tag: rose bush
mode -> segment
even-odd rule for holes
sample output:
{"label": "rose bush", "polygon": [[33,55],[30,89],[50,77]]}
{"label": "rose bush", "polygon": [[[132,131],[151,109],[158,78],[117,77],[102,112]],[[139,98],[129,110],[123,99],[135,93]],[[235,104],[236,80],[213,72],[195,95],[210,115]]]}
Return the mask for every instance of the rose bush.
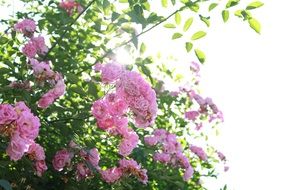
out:
{"label": "rose bush", "polygon": [[[204,178],[216,178],[221,171],[229,168],[223,153],[207,143],[209,129],[217,130],[217,124],[223,121],[223,114],[211,98],[202,96],[199,89],[200,67],[205,61],[205,54],[193,43],[206,35],[206,31],[189,29],[194,19],[203,23],[206,27],[210,26],[212,10],[221,7],[222,19],[227,22],[231,13],[249,23],[250,27],[259,33],[260,25],[250,12],[264,4],[258,1],[251,3],[245,7],[239,7],[239,0],[229,0],[224,3],[220,2],[177,0],[162,0],[161,5],[169,15],[161,15],[155,11],[158,5],[152,1],[142,0],[122,0],[116,1],[100,0],[64,0],[60,1],[48,0],[21,0],[25,5],[25,10],[17,13],[16,17],[1,21],[1,29],[6,28],[0,35],[0,140],[1,144],[0,151],[0,186],[7,189],[73,189],[205,189]],[[145,51],[147,44],[140,41],[139,37],[160,25],[171,29],[180,27],[183,19],[183,32],[174,32],[172,36],[173,40],[192,34],[191,40],[182,41],[186,52],[191,53],[196,61],[189,64],[187,85],[182,85],[175,72],[160,64],[155,56],[147,55]],[[115,56],[120,48],[125,48],[134,59],[133,64],[127,65],[120,63]],[[194,15],[186,19],[182,18],[184,13]],[[176,23],[168,23],[173,16]],[[169,86],[176,86],[176,90],[170,90]],[[170,83],[163,81],[170,78]]]}

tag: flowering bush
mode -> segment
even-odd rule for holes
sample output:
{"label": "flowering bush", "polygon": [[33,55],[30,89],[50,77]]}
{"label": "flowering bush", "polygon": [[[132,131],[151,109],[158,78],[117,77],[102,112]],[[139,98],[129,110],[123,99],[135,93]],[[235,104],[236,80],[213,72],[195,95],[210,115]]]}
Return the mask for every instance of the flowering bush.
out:
{"label": "flowering bush", "polygon": [[[229,0],[226,4],[203,1],[171,1],[171,5],[165,0],[161,1],[164,8],[178,9],[166,16],[152,10],[153,2],[145,0],[95,1],[96,0],[24,1],[27,9],[11,19],[2,21],[4,27],[8,28],[0,36],[0,139],[1,143],[0,150],[0,186],[8,190],[10,186],[14,189],[179,189],[207,189],[202,180],[214,177],[229,169],[226,158],[223,153],[207,143],[209,129],[217,130],[217,124],[223,121],[223,114],[211,98],[201,96],[199,87],[201,63],[205,62],[205,54],[196,47],[192,50],[195,40],[205,36],[207,32],[201,31],[193,33],[191,42],[184,42],[186,52],[190,53],[196,61],[189,63],[188,77],[184,86],[181,79],[175,79],[176,72],[159,63],[159,59],[146,52],[146,46],[138,37],[164,23],[165,28],[178,28],[182,21],[181,14],[188,13],[198,16],[201,22],[209,26],[210,17],[204,16],[217,6],[225,6],[222,11],[222,17],[225,22],[229,19],[230,8],[238,7],[239,1]],[[250,11],[262,5],[254,3],[243,9],[237,9],[235,15],[247,21],[257,33],[261,27]],[[133,64],[125,65],[115,57],[124,46],[133,60]],[[182,38],[183,35],[194,31],[190,30],[194,17],[184,21],[183,29],[184,33],[174,33],[172,39]],[[199,12],[201,6],[208,6],[208,12]],[[175,16],[175,24],[167,22]],[[167,78],[172,82],[165,82]]]}

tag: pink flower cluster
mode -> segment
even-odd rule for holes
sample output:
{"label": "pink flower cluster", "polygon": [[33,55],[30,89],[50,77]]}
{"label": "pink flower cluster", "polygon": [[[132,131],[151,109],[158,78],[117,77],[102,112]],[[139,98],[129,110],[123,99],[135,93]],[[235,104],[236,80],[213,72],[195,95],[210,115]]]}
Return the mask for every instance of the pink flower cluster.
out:
{"label": "pink flower cluster", "polygon": [[101,176],[105,182],[106,181],[108,183],[113,183],[121,179],[122,177],[131,175],[135,176],[138,180],[144,184],[147,184],[148,180],[147,171],[146,169],[142,169],[140,164],[138,164],[135,160],[131,159],[129,160],[125,159],[121,159],[119,162],[119,167],[115,167],[100,171]]}
{"label": "pink flower cluster", "polygon": [[[43,95],[39,101],[38,102],[38,106],[41,108],[46,108],[54,102],[54,101],[65,93],[65,85],[64,80],[61,74],[52,70],[50,66],[49,61],[43,61],[39,62],[38,60],[33,58],[38,54],[42,54],[41,55],[45,54],[48,50],[48,48],[45,44],[44,38],[42,36],[34,37],[31,35],[27,36],[30,38],[28,43],[22,49],[24,54],[29,58],[29,62],[31,67],[33,71],[33,73],[39,85],[42,86],[47,82],[52,86],[53,86],[53,88]],[[36,26],[34,21],[29,19],[25,19],[29,21],[30,22],[24,21],[20,22],[15,25],[16,30],[22,32],[28,30],[25,28],[31,28],[25,25],[26,24],[32,23]],[[33,32],[35,31],[34,29]]]}
{"label": "pink flower cluster", "polygon": [[128,160],[124,158],[119,161],[119,167],[115,167],[103,170],[101,168],[99,165],[100,157],[98,150],[95,147],[89,150],[83,149],[78,145],[72,141],[71,141],[68,148],[57,151],[54,157],[52,162],[54,169],[58,171],[62,171],[66,167],[73,168],[72,159],[76,156],[82,160],[75,164],[76,174],[76,179],[79,181],[88,177],[93,176],[96,169],[100,174],[103,180],[108,183],[113,183],[121,179],[122,177],[132,175],[136,177],[140,181],[145,184],[146,184],[148,180],[147,171],[140,166],[136,161],[132,159]]}
{"label": "pink flower cluster", "polygon": [[201,160],[206,161],[208,159],[207,155],[204,150],[200,147],[192,145],[191,144],[190,149],[191,151],[198,156]]}
{"label": "pink flower cluster", "polygon": [[68,14],[70,17],[75,9],[76,9],[78,13],[81,13],[83,11],[83,7],[78,3],[73,0],[66,0],[64,1],[62,0],[60,4],[59,3],[59,7],[60,7],[65,10]]}
{"label": "pink flower cluster", "polygon": [[[53,166],[55,170],[60,171],[62,171],[65,167],[69,167],[69,168],[73,167],[72,162],[71,164],[72,158],[74,158],[76,154],[81,160],[80,162],[76,164],[75,169],[76,167],[76,179],[79,181],[93,175],[92,169],[95,168],[95,169],[99,169],[99,162],[100,158],[98,150],[95,148],[88,150],[81,149],[77,144],[72,141],[69,143],[69,147],[61,150],[57,151],[52,161]],[[89,168],[87,164],[86,163],[90,164],[93,168]]]}
{"label": "pink flower cluster", "polygon": [[123,100],[114,93],[109,94],[103,99],[98,100],[94,102],[92,108],[92,112],[93,116],[97,119],[97,124],[99,128],[108,132],[113,135],[117,135],[123,138],[120,143],[119,148],[119,154],[123,156],[128,156],[137,145],[139,139],[138,136],[133,129],[128,127],[128,120],[126,116],[124,116],[126,112],[128,107],[124,100]]}
{"label": "pink flower cluster", "polygon": [[143,78],[139,73],[133,71],[129,71],[125,69],[117,63],[113,61],[106,64],[95,64],[95,71],[101,71],[101,77],[103,83],[116,83],[116,93],[118,97],[122,100],[133,113],[136,126],[145,128],[153,123],[156,117],[157,109],[156,95],[155,92],[147,82]]}
{"label": "pink flower cluster", "polygon": [[30,109],[26,106],[24,102],[17,102],[14,107],[9,104],[0,104],[0,135],[6,136],[10,138],[9,144],[5,152],[9,155],[10,159],[16,161],[21,159],[26,153],[33,162],[34,160],[34,165],[38,176],[41,176],[47,168],[45,162],[45,154],[43,148],[38,144],[34,142],[39,133],[40,123],[40,119],[32,114]]}
{"label": "pink flower cluster", "polygon": [[187,92],[190,98],[194,103],[194,101],[198,104],[199,108],[198,110],[193,110],[185,112],[185,118],[187,118],[189,120],[194,122],[196,126],[196,129],[199,130],[203,125],[202,121],[199,121],[200,116],[201,117],[203,118],[207,117],[209,122],[216,120],[223,122],[223,115],[221,111],[217,108],[216,104],[214,104],[211,98],[203,98],[193,90],[187,91]]}
{"label": "pink flower cluster", "polygon": [[190,164],[189,160],[183,153],[181,144],[178,142],[175,134],[170,133],[163,129],[157,129],[153,132],[153,136],[148,136],[144,138],[146,144],[150,146],[156,146],[160,147],[160,150],[154,154],[153,159],[164,164],[167,164],[184,169],[185,170],[183,178],[187,182],[192,176],[194,172],[192,167]]}
{"label": "pink flower cluster", "polygon": [[224,164],[224,172],[227,172],[229,170],[229,166],[226,165],[227,161],[226,157],[222,152],[218,151],[216,151],[217,154],[219,158]]}
{"label": "pink flower cluster", "polygon": [[35,32],[36,28],[36,24],[35,24],[34,20],[29,19],[25,19],[21,21],[14,25],[14,29],[18,32],[20,32],[24,34],[24,35],[28,37],[32,37],[34,32]]}

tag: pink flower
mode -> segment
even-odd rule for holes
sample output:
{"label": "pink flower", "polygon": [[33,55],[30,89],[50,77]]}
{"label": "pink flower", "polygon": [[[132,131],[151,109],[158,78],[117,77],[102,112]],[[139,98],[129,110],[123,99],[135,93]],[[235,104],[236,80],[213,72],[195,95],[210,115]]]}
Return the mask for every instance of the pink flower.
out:
{"label": "pink flower", "polygon": [[40,124],[39,118],[35,116],[30,112],[26,111],[22,112],[16,122],[17,124],[19,133],[21,137],[33,140],[38,136]]}
{"label": "pink flower", "polygon": [[87,177],[91,175],[91,171],[86,165],[82,163],[78,163],[76,169],[77,167],[76,176],[77,181],[79,181],[86,178]]}
{"label": "pink flower", "polygon": [[225,161],[226,159],[225,155],[223,153],[219,151],[217,151],[218,156],[221,161]]}
{"label": "pink flower", "polygon": [[190,167],[190,163],[188,158],[181,152],[177,152],[176,154],[176,158],[179,164],[182,168],[186,168],[185,169]]}
{"label": "pink flower", "polygon": [[190,148],[191,151],[198,156],[201,160],[206,161],[207,159],[207,155],[202,148],[197,146],[191,145]]}
{"label": "pink flower", "polygon": [[35,57],[35,56],[37,52],[37,48],[35,44],[31,42],[28,42],[22,49],[23,54],[27,56],[28,58],[32,58]]}
{"label": "pink flower", "polygon": [[42,96],[38,102],[38,107],[46,109],[48,107],[55,101],[54,95],[53,95],[52,91],[48,91],[47,93]]}
{"label": "pink flower", "polygon": [[111,83],[117,80],[122,75],[123,71],[123,67],[117,63],[116,63],[113,61],[110,62],[104,65],[102,65],[101,70],[101,78],[103,83]]}
{"label": "pink flower", "polygon": [[20,159],[21,159],[25,152],[27,152],[31,143],[30,141],[21,137],[20,136],[18,133],[15,133],[10,140],[10,142],[6,150],[6,152],[10,157],[10,159],[16,161]]}
{"label": "pink flower", "polygon": [[165,163],[165,164],[170,162],[171,156],[170,158],[170,154],[164,153],[155,153],[153,157],[154,160],[157,161],[162,162],[160,163]]}
{"label": "pink flower", "polygon": [[31,112],[31,111],[26,105],[23,101],[19,101],[21,102],[17,102],[15,105],[15,111],[19,114],[22,112],[28,111],[26,112]]}
{"label": "pink flower", "polygon": [[45,43],[45,39],[41,36],[37,36],[39,37],[35,37],[31,38],[31,42],[33,43],[37,50],[38,55],[39,54],[43,54],[42,55],[46,53],[48,50],[48,48]]}
{"label": "pink flower", "polygon": [[114,127],[115,125],[115,123],[114,118],[110,117],[111,118],[107,118],[101,119],[97,121],[97,125],[100,129],[104,130],[108,130]]}
{"label": "pink flower", "polygon": [[65,166],[70,164],[71,160],[72,156],[73,157],[71,153],[70,153],[65,149],[61,149],[63,150],[57,151],[57,152],[53,159],[52,163],[55,170],[59,171],[63,170],[63,169]]}
{"label": "pink flower", "polygon": [[59,80],[58,80],[55,86],[51,91],[55,99],[60,97],[60,96],[64,95],[66,87],[66,86],[63,79]]}
{"label": "pink flower", "polygon": [[185,117],[188,119],[193,121],[197,119],[196,118],[199,116],[199,112],[195,111],[189,111],[185,113]]}
{"label": "pink flower", "polygon": [[35,167],[37,176],[41,177],[43,174],[47,169],[47,168],[46,164],[44,160],[40,160],[35,162]]}
{"label": "pink flower", "polygon": [[62,8],[65,9],[65,10],[68,14],[69,16],[72,15],[74,9],[77,9],[78,13],[81,13],[83,10],[82,6],[78,3],[73,0],[68,0],[64,1],[62,0],[62,2],[58,5]]}
{"label": "pink flower", "polygon": [[184,173],[183,178],[184,181],[189,181],[192,177],[194,172],[192,167],[191,166],[187,168]]}
{"label": "pink flower", "polygon": [[34,20],[29,19],[25,19],[21,21],[14,25],[14,29],[18,32],[20,32],[29,37],[31,37],[36,29],[36,25]]}
{"label": "pink flower", "polygon": [[29,59],[31,66],[33,70],[33,74],[38,78],[42,78],[46,79],[47,78],[51,78],[54,74],[54,72],[52,71],[48,62],[39,62],[35,59]]}
{"label": "pink flower", "polygon": [[102,179],[108,183],[113,183],[117,181],[122,177],[123,173],[121,169],[121,168],[114,167],[103,171],[103,170],[100,171],[101,177],[104,178]]}
{"label": "pink flower", "polygon": [[97,119],[101,119],[107,116],[108,112],[108,109],[106,104],[104,100],[98,100],[94,102],[92,106],[92,115]]}
{"label": "pink flower", "polygon": [[147,136],[149,137],[144,137],[144,140],[147,145],[152,146],[156,145],[157,144],[159,140],[157,136]]}
{"label": "pink flower", "polygon": [[139,138],[137,134],[135,132],[131,132],[133,133],[130,133],[128,137],[124,138],[123,139],[120,144],[119,147],[119,154],[125,157],[129,155],[137,145],[138,143]]}
{"label": "pink flower", "polygon": [[229,166],[224,166],[224,172],[227,172],[229,170]]}
{"label": "pink flower", "polygon": [[17,114],[13,107],[9,104],[0,104],[0,128],[2,124],[3,125],[7,125],[16,120],[17,118]]}
{"label": "pink flower", "polygon": [[89,150],[88,157],[87,155],[87,160],[91,163],[93,167],[97,168],[99,163],[100,158],[98,150],[96,148],[92,148],[94,149]]}
{"label": "pink flower", "polygon": [[28,152],[26,153],[28,153],[31,160],[35,160],[37,161],[44,160],[45,158],[45,154],[44,150],[42,146],[34,142],[30,145]]}

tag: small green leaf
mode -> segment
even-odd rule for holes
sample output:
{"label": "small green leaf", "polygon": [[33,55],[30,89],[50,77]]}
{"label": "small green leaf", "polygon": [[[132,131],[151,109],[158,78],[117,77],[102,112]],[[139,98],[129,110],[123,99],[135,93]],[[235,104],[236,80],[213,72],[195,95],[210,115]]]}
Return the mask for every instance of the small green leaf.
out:
{"label": "small green leaf", "polygon": [[236,11],[235,11],[234,15],[241,18],[243,17],[242,12],[242,10],[238,10]]}
{"label": "small green leaf", "polygon": [[86,96],[86,92],[81,88],[83,87],[75,86],[74,85],[70,87],[70,90],[80,95],[85,96]]}
{"label": "small green leaf", "polygon": [[72,83],[77,84],[80,80],[77,75],[76,75],[72,73],[66,73],[65,76],[67,77],[68,81],[70,81]]}
{"label": "small green leaf", "polygon": [[239,3],[240,0],[229,0],[226,5],[226,8],[229,8],[235,6]]}
{"label": "small green leaf", "polygon": [[211,3],[209,6],[208,10],[210,11],[217,7],[218,4],[216,3]]}
{"label": "small green leaf", "polygon": [[0,39],[0,44],[2,45],[8,42],[9,40],[9,39],[3,36],[1,36]]}
{"label": "small green leaf", "polygon": [[227,10],[223,10],[222,13],[222,17],[224,22],[227,22],[229,18],[229,11]]}
{"label": "small green leaf", "polygon": [[181,38],[183,35],[180,33],[174,33],[172,36],[173,41],[175,39]]}
{"label": "small green leaf", "polygon": [[258,20],[257,20],[253,18],[252,18],[248,20],[250,27],[258,33],[260,34],[261,26]]}
{"label": "small green leaf", "polygon": [[259,1],[256,1],[251,3],[245,8],[248,10],[255,9],[260,7],[264,5],[265,4]]}
{"label": "small green leaf", "polygon": [[175,21],[178,26],[181,22],[181,16],[179,12],[178,11],[175,15]]}
{"label": "small green leaf", "polygon": [[197,49],[193,50],[195,51],[195,54],[198,59],[201,63],[204,63],[206,58],[204,52],[200,51],[202,50]]}
{"label": "small green leaf", "polygon": [[193,22],[193,17],[192,17],[188,19],[187,19],[184,25],[183,30],[185,32],[189,29]]}
{"label": "small green leaf", "polygon": [[146,48],[145,44],[143,42],[140,47],[140,54],[143,54],[145,52]]}
{"label": "small green leaf", "polygon": [[4,188],[4,190],[12,190],[12,188],[10,184],[7,180],[1,179],[0,180],[0,186]]}
{"label": "small green leaf", "polygon": [[186,42],[185,47],[188,53],[189,52],[192,50],[193,44],[190,42]]}
{"label": "small green leaf", "polygon": [[202,31],[197,31],[199,32],[194,33],[191,38],[191,40],[196,40],[201,38],[205,36],[206,36],[206,32]]}
{"label": "small green leaf", "polygon": [[201,21],[204,22],[207,26],[208,28],[210,25],[210,17],[205,17],[201,15],[199,15]]}
{"label": "small green leaf", "polygon": [[168,0],[161,0],[161,2],[162,6],[166,8],[168,5]]}
{"label": "small green leaf", "polygon": [[176,26],[174,24],[168,23],[163,26],[166,28],[176,28]]}
{"label": "small green leaf", "polygon": [[176,0],[171,0],[172,5],[175,5],[176,4]]}

